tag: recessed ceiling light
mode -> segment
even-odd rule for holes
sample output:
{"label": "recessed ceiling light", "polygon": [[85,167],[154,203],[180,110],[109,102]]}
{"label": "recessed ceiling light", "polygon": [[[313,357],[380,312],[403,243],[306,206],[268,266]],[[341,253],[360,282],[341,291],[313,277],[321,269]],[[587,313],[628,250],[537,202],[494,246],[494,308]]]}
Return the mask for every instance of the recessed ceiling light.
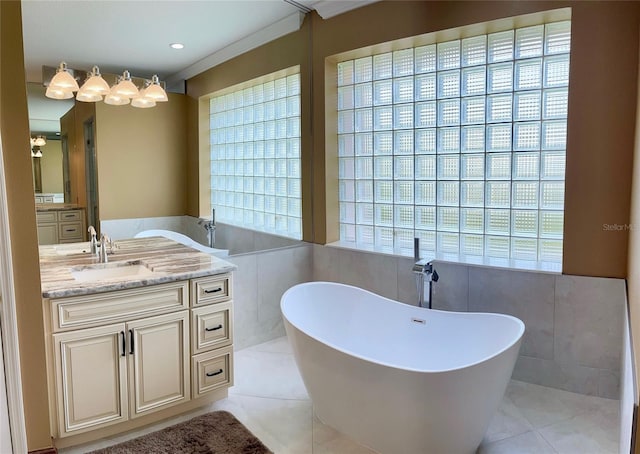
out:
{"label": "recessed ceiling light", "polygon": [[184,47],[185,46],[181,43],[174,43],[170,44],[170,47],[174,49],[183,49]]}

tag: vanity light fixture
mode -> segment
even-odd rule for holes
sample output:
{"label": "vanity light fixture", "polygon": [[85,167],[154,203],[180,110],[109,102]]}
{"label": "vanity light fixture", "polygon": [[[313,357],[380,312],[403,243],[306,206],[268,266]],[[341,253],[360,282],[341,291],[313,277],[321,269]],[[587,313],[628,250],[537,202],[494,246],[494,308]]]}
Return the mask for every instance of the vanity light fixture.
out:
{"label": "vanity light fixture", "polygon": [[153,75],[150,85],[149,85],[144,89],[145,93],[145,97],[153,100],[156,102],[165,102],[169,100],[165,91],[160,84],[159,79],[157,75]]}
{"label": "vanity light fixture", "polygon": [[65,62],[63,60],[60,64],[56,71],[55,76],[51,80],[49,87],[53,89],[68,92],[72,92],[80,90],[78,84],[71,73],[69,71]]}
{"label": "vanity light fixture", "polygon": [[104,101],[106,104],[119,106],[120,105],[125,105],[130,103],[130,98],[116,94],[115,89],[121,80],[121,76],[117,76],[114,86],[110,88],[110,92],[105,96]]}
{"label": "vanity light fixture", "polygon": [[128,98],[132,98],[138,95],[139,93],[138,89],[132,81],[131,76],[128,70],[125,70],[120,81],[114,88],[114,94],[116,95],[123,96]]}
{"label": "vanity light fixture", "polygon": [[45,146],[46,144],[46,140],[44,136],[40,135],[34,138],[33,136],[30,140],[32,148],[33,147],[37,146],[38,147]]}
{"label": "vanity light fixture", "polygon": [[95,102],[100,101],[104,98],[103,97],[102,95],[96,92],[87,91],[83,91],[82,88],[77,94],[76,96],[76,100],[84,102]]}
{"label": "vanity light fixture", "polygon": [[[46,96],[55,99],[69,99],[74,97],[74,91],[78,91],[75,97],[78,101],[87,102],[96,102],[104,99],[105,104],[116,105],[125,105],[130,103],[135,107],[147,108],[156,106],[156,102],[168,102],[168,97],[157,75],[153,75],[151,80],[143,79],[144,87],[139,90],[133,81],[129,71],[125,70],[121,76],[117,76],[114,84],[111,88],[100,73],[98,66],[93,66],[92,71],[88,74],[85,82],[79,88],[72,73],[82,73],[81,71],[68,69],[65,62],[61,62],[58,68],[56,68],[56,73],[47,86]],[[45,74],[45,66],[42,73]],[[53,70],[50,66],[46,68]]]}
{"label": "vanity light fixture", "polygon": [[68,99],[73,98],[73,92],[71,91],[67,91],[49,86],[47,89],[45,93],[46,97],[54,99]]}
{"label": "vanity light fixture", "polygon": [[102,96],[108,95],[110,91],[110,87],[108,83],[102,77],[99,70],[98,66],[93,66],[92,70],[89,74],[87,79],[80,89],[78,94],[83,93],[94,93],[98,94]]}
{"label": "vanity light fixture", "polygon": [[148,108],[153,107],[157,104],[153,99],[146,97],[146,89],[142,89],[137,96],[131,98],[131,104],[133,107],[144,108]]}
{"label": "vanity light fixture", "polygon": [[129,98],[122,96],[116,95],[115,93],[111,93],[106,96],[105,95],[104,101],[106,104],[119,106],[120,105],[125,105],[130,103],[130,102]]}

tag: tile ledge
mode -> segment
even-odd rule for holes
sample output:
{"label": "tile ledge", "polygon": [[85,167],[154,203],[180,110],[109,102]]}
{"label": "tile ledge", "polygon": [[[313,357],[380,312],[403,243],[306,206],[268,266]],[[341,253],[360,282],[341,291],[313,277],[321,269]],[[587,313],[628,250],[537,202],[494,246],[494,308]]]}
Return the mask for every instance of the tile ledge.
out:
{"label": "tile ledge", "polygon": [[[492,258],[481,256],[470,256],[455,254],[436,253],[435,255],[427,258],[442,262],[465,265],[489,268],[519,271],[527,271],[543,273],[555,275],[562,275],[562,265],[558,263],[509,259]],[[341,241],[337,241],[324,245],[333,248],[343,249],[388,256],[400,258],[412,259],[411,256],[395,253],[388,250],[358,247],[353,243]]]}

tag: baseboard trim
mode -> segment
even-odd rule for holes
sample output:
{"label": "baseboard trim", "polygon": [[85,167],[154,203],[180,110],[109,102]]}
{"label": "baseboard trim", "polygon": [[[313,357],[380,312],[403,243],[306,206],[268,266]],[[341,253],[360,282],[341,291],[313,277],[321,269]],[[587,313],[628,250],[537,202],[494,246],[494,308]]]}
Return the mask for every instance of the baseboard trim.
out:
{"label": "baseboard trim", "polygon": [[57,454],[58,452],[56,448],[55,447],[51,447],[49,448],[33,451],[29,451],[29,454]]}

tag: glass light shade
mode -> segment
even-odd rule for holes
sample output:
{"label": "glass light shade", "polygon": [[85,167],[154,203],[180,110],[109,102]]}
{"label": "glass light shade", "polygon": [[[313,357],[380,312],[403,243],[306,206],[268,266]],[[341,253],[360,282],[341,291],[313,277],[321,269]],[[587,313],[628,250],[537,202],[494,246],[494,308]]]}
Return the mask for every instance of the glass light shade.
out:
{"label": "glass light shade", "polygon": [[131,100],[131,104],[133,107],[144,108],[148,108],[153,107],[157,104],[154,100],[147,98],[144,94],[145,90],[142,90],[140,96],[132,98]]}
{"label": "glass light shade", "polygon": [[80,91],[93,92],[97,93],[101,95],[106,95],[110,93],[110,88],[108,84],[102,77],[97,66],[94,66],[92,70],[91,75],[82,86]]}
{"label": "glass light shade", "polygon": [[145,90],[145,97],[153,100],[157,102],[165,102],[169,100],[165,91],[162,87],[159,82],[158,75],[153,75],[151,83]]}
{"label": "glass light shade", "polygon": [[47,89],[45,93],[46,97],[54,99],[68,99],[73,98],[73,92],[69,90],[69,91],[56,88],[49,86]]}
{"label": "glass light shade", "polygon": [[49,86],[58,89],[66,91],[75,91],[79,90],[78,83],[68,71],[65,62],[61,62],[59,67],[56,73],[50,82]]}
{"label": "glass light shade", "polygon": [[33,139],[33,145],[36,146],[44,146],[46,145],[46,141],[44,137],[42,136],[38,136],[37,138]]}
{"label": "glass light shade", "polygon": [[125,105],[130,103],[130,99],[128,97],[116,95],[115,93],[111,93],[106,96],[105,95],[104,101],[106,104],[113,105]]}
{"label": "glass light shade", "polygon": [[103,97],[100,93],[96,92],[92,92],[87,90],[84,90],[84,84],[82,88],[76,95],[76,100],[84,102],[96,102],[101,101]]}
{"label": "glass light shade", "polygon": [[114,87],[115,91],[113,93],[120,96],[124,96],[130,98],[134,97],[139,94],[138,88],[132,83],[129,71],[124,70],[122,80]]}

